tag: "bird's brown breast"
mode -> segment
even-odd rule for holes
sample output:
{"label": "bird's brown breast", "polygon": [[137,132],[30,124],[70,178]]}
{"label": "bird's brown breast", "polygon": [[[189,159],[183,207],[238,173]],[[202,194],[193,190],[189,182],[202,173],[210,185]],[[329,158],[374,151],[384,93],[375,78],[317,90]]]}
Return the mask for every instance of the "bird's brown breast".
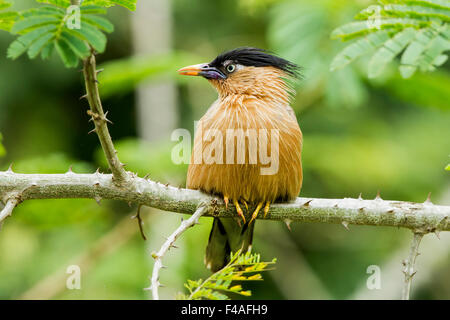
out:
{"label": "bird's brown breast", "polygon": [[302,169],[301,160],[302,134],[292,109],[286,104],[266,99],[240,95],[231,95],[217,100],[198,123],[187,179],[187,187],[193,189],[199,189],[208,193],[219,194],[233,199],[256,203],[263,201],[289,200],[298,196],[302,183]]}

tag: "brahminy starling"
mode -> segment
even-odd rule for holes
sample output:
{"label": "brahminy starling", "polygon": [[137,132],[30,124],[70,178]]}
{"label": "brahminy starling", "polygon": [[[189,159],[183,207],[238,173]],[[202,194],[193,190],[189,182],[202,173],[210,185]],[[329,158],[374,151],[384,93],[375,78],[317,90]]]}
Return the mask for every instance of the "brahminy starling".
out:
{"label": "brahminy starling", "polygon": [[[242,47],[220,54],[212,62],[185,67],[179,70],[181,75],[200,76],[205,77],[218,92],[218,97],[198,123],[187,178],[187,187],[223,197],[226,207],[231,200],[240,219],[214,218],[205,257],[205,264],[213,272],[220,270],[228,263],[231,252],[246,252],[251,250],[254,226],[254,220],[262,209],[265,218],[269,211],[271,203],[293,200],[299,195],[302,184],[302,166],[301,162],[302,136],[295,114],[290,105],[294,93],[292,82],[299,74],[297,65],[262,49],[247,47]],[[251,212],[244,214],[243,208]]]}

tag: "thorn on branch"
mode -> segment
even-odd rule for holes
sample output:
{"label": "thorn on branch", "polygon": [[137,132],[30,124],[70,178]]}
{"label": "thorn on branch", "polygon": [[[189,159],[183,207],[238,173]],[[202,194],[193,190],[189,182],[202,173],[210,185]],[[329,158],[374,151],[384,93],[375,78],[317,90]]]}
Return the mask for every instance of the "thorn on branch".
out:
{"label": "thorn on branch", "polygon": [[342,221],[341,223],[345,228],[348,232],[349,230],[349,226],[348,228],[349,223],[346,221]]}
{"label": "thorn on branch", "polygon": [[429,192],[427,198],[424,202],[424,205],[433,205],[433,203],[431,201],[431,192]]}
{"label": "thorn on branch", "polygon": [[95,196],[94,199],[99,206],[101,205],[101,200],[103,199],[99,196]]}
{"label": "thorn on branch", "polygon": [[362,195],[362,193],[360,193],[358,197],[358,200],[363,200]]}
{"label": "thorn on branch", "polygon": [[143,227],[143,222],[140,214],[142,205],[138,205],[137,211],[136,215],[132,216],[132,219],[136,219],[137,218],[139,230],[140,230],[140,233],[144,241],[147,240],[147,239],[144,232]]}
{"label": "thorn on branch", "polygon": [[12,162],[9,166],[7,171],[5,172],[12,174],[10,173],[14,173],[12,167],[13,169],[13,164]]}
{"label": "thorn on branch", "polygon": [[311,199],[307,201],[301,206],[305,207],[308,207],[309,205],[313,200]]}
{"label": "thorn on branch", "polygon": [[104,114],[103,120],[107,122],[108,123],[112,124],[113,126],[113,122],[108,119],[107,120],[107,116],[109,112],[110,111],[106,111],[105,116]]}
{"label": "thorn on branch", "polygon": [[284,222],[286,225],[289,231],[292,231],[290,226],[292,222],[292,220],[290,219],[285,219]]}
{"label": "thorn on branch", "polygon": [[440,231],[439,230],[435,230],[434,233],[439,240],[440,240]]}
{"label": "thorn on branch", "polygon": [[375,196],[375,200],[384,200],[381,198],[380,191],[379,189],[377,192],[376,198]]}

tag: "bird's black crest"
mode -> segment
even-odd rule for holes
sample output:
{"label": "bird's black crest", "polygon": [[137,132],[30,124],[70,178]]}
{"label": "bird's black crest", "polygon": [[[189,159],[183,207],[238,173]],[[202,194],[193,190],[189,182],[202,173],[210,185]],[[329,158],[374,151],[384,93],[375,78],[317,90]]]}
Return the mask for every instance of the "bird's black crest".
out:
{"label": "bird's black crest", "polygon": [[279,69],[294,77],[299,77],[299,72],[300,68],[295,64],[289,61],[272,54],[265,50],[257,48],[249,47],[240,47],[223,53],[217,56],[209,65],[218,68],[222,67],[223,62],[230,60],[245,66],[251,66],[258,67],[271,66]]}

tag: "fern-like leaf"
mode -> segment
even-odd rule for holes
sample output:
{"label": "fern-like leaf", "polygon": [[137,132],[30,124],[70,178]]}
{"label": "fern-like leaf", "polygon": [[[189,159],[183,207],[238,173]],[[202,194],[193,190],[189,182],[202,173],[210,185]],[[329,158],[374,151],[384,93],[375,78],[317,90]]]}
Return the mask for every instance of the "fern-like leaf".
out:
{"label": "fern-like leaf", "polygon": [[107,40],[104,32],[109,33],[114,30],[114,26],[105,18],[100,15],[107,13],[103,7],[90,4],[93,1],[88,2],[80,7],[79,23],[79,28],[69,25],[68,21],[73,18],[73,12],[67,9],[70,5],[70,1],[62,0],[38,0],[38,2],[50,4],[41,7],[29,9],[19,13],[20,17],[11,28],[11,32],[18,35],[18,38],[9,45],[7,56],[14,60],[26,52],[31,60],[40,54],[43,59],[47,59],[55,48],[63,63],[68,67],[76,67],[80,59],[84,59],[89,56],[92,49],[100,53],[104,51],[106,46]]}
{"label": "fern-like leaf", "polygon": [[446,52],[450,49],[450,1],[446,0],[379,0],[379,5],[373,5],[361,11],[355,18],[361,21],[352,22],[335,29],[330,37],[346,41],[354,39],[356,40],[346,47],[335,57],[330,66],[330,70],[342,68],[364,54],[374,53],[369,62],[368,69],[368,76],[372,78],[380,75],[385,66],[397,56],[401,55],[399,70],[402,77],[409,78],[419,69],[423,71],[432,71],[447,60]]}
{"label": "fern-like leaf", "polygon": [[188,280],[185,286],[189,291],[189,295],[183,294],[179,294],[176,299],[185,300],[200,300],[204,299],[215,300],[229,300],[228,294],[236,294],[244,296],[251,296],[251,291],[243,289],[242,285],[234,283],[237,281],[261,281],[263,279],[260,273],[268,270],[268,266],[276,263],[276,258],[269,262],[260,262],[260,254],[252,254],[248,252],[242,255],[239,251],[231,255],[230,262],[224,268],[213,274],[204,281],[201,279],[196,281]]}
{"label": "fern-like leaf", "polygon": [[[136,6],[137,0],[84,0],[83,2],[82,0],[82,5],[92,5],[104,7],[108,8],[117,5],[121,6],[133,11],[136,10]],[[67,8],[70,4],[70,0],[37,0],[38,2],[58,6],[63,8]]]}

